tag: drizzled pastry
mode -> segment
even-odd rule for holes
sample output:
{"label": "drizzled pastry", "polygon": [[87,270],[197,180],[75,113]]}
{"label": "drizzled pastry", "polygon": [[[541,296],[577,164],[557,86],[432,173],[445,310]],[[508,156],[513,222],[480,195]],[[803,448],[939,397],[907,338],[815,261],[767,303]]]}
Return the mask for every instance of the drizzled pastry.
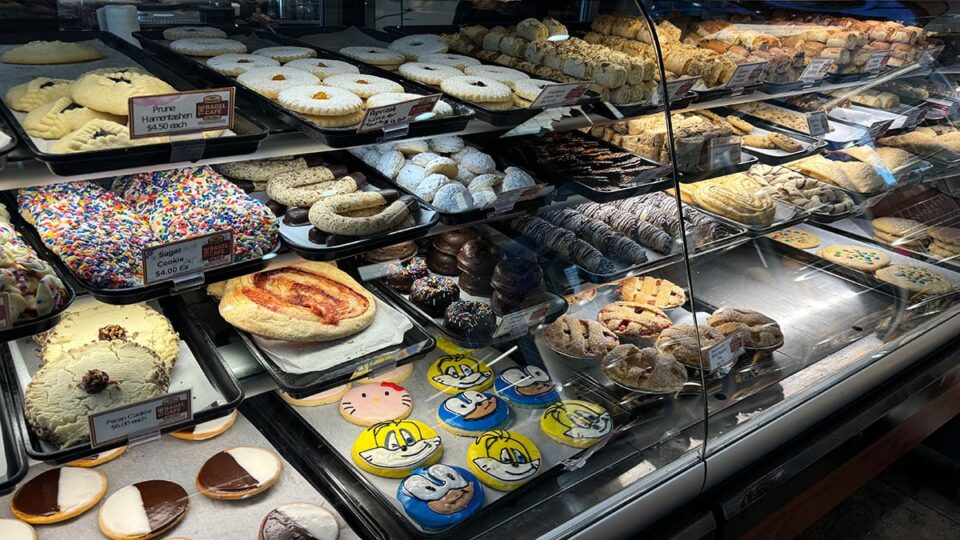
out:
{"label": "drizzled pastry", "polygon": [[594,273],[605,274],[613,272],[615,267],[612,261],[607,258],[596,248],[580,238],[573,232],[553,225],[541,218],[529,216],[525,216],[513,222],[513,227],[521,233],[536,242],[545,245],[567,257],[589,271]]}
{"label": "drizzled pastry", "polygon": [[650,163],[633,153],[614,149],[597,140],[575,132],[554,133],[542,138],[524,140],[514,151],[528,159],[534,160],[539,166],[565,178],[590,184],[623,186],[631,184],[638,175],[654,168]]}
{"label": "drizzled pastry", "polygon": [[648,258],[646,252],[643,247],[631,239],[618,233],[601,220],[589,217],[571,209],[543,212],[542,217],[554,225],[561,227],[574,233],[596,247],[606,256],[619,258],[629,263],[638,264],[646,262]]}

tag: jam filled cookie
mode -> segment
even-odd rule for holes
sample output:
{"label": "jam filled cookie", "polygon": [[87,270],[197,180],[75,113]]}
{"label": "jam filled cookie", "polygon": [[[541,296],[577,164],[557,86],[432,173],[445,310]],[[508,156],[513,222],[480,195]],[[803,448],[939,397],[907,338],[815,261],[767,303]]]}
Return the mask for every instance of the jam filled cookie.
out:
{"label": "jam filled cookie", "polygon": [[306,503],[291,503],[279,507],[269,512],[264,518],[260,526],[258,540],[336,540],[339,536],[339,525],[335,516],[327,510],[317,505]]}
{"label": "jam filled cookie", "polygon": [[362,98],[366,99],[377,94],[386,93],[401,93],[405,90],[400,84],[385,78],[363,74],[353,74],[348,73],[328,76],[324,80],[325,85],[345,89]]}
{"label": "jam filled cookie", "polygon": [[11,509],[14,516],[23,521],[33,524],[49,524],[64,521],[79,515],[96,505],[105,494],[108,482],[105,474],[85,468],[61,467],[43,472],[20,486],[11,500]]}
{"label": "jam filled cookie", "polygon": [[228,35],[223,31],[219,29],[211,27],[174,27],[163,30],[163,39],[173,41],[184,39],[199,38],[224,38]]}
{"label": "jam filled cookie", "polygon": [[610,413],[600,405],[590,402],[579,400],[565,400],[554,404],[547,408],[542,415],[540,421],[541,430],[552,439],[564,445],[580,448],[586,448],[599,442],[611,432],[612,423]]}
{"label": "jam filled cookie", "polygon": [[513,86],[515,94],[526,101],[534,102],[546,86],[556,84],[551,81],[536,79],[522,78],[514,81]]}
{"label": "jam filled cookie", "polygon": [[264,56],[273,59],[283,64],[296,60],[309,58],[313,58],[317,56],[317,52],[313,49],[305,47],[287,46],[280,46],[276,47],[269,47],[258,49],[252,53],[255,55]]}
{"label": "jam filled cookie", "polygon": [[331,404],[339,401],[342,397],[350,388],[352,384],[348,383],[343,385],[332,388],[328,390],[311,395],[304,398],[295,398],[280,390],[278,392],[283,400],[288,403],[295,406],[308,407]]}
{"label": "jam filled cookie", "polygon": [[272,487],[279,478],[282,466],[278,457],[268,450],[254,447],[237,447],[219,452],[207,460],[201,467],[196,478],[196,487],[201,493],[210,498],[224,500],[235,500],[247,498],[258,494]]}
{"label": "jam filled cookie", "polygon": [[442,36],[430,34],[418,34],[401,37],[389,45],[389,49],[401,53],[409,60],[415,60],[424,55],[440,53],[445,53],[448,49],[446,42]]}
{"label": "jam filled cookie", "polygon": [[340,53],[349,58],[363,62],[380,66],[397,66],[401,64],[405,61],[405,56],[399,52],[380,47],[372,47],[352,46],[339,49]]}
{"label": "jam filled cookie", "polygon": [[331,75],[344,74],[359,74],[359,69],[355,66],[344,61],[318,58],[304,58],[286,62],[283,66],[309,72],[322,80]]}
{"label": "jam filled cookie", "polygon": [[452,526],[474,514],[482,508],[484,503],[483,489],[478,479],[471,473],[463,468],[442,464],[437,464],[427,467],[418,468],[401,482],[397,492],[397,498],[407,515],[426,529],[437,530]]}
{"label": "jam filled cookie", "polygon": [[504,401],[492,394],[473,391],[465,391],[444,400],[438,407],[437,414],[441,427],[457,435],[466,436],[476,436],[484,432],[504,427],[509,418],[509,408]]}
{"label": "jam filled cookie", "polygon": [[480,392],[489,389],[493,383],[493,370],[486,362],[463,354],[443,355],[429,366],[427,373],[428,382],[436,389],[446,394],[457,394],[461,392],[470,390]]}
{"label": "jam filled cookie", "polygon": [[463,71],[466,67],[481,64],[480,60],[467,56],[458,54],[446,53],[438,53],[425,55],[418,57],[419,62],[444,65],[455,68],[458,70]]}
{"label": "jam filled cookie", "polygon": [[351,451],[354,462],[360,469],[375,475],[390,478],[403,478],[419,467],[431,465],[439,461],[443,452],[442,442],[438,434],[429,426],[419,421],[410,419],[376,424],[363,430],[354,443]]}
{"label": "jam filled cookie", "polygon": [[13,86],[5,93],[5,101],[12,109],[23,112],[30,112],[44,104],[69,96],[74,81],[65,79],[55,79],[44,77],[39,77],[28,82]]}
{"label": "jam filled cookie", "polygon": [[461,76],[464,74],[458,69],[440,64],[435,64],[420,62],[409,62],[400,66],[398,70],[400,74],[409,79],[419,82],[435,86],[439,85],[446,77]]}
{"label": "jam filled cookie", "polygon": [[189,495],[179,484],[164,480],[147,480],[124,487],[112,494],[100,509],[99,526],[102,533],[114,540],[147,540],[162,535],[174,527],[185,516],[189,506]]}
{"label": "jam filled cookie", "polygon": [[305,114],[320,116],[339,116],[359,112],[363,106],[362,100],[355,94],[345,89],[328,86],[316,85],[307,85],[286,89],[279,93],[278,98],[279,103],[288,109]]}
{"label": "jam filled cookie", "polygon": [[131,97],[175,93],[175,89],[167,83],[153,76],[132,72],[85,75],[74,84],[71,90],[71,96],[74,102],[95,110],[125,117],[128,113],[128,99]]}
{"label": "jam filled cookie", "polygon": [[413,407],[413,401],[410,395],[402,386],[388,382],[382,382],[359,385],[347,391],[341,399],[339,409],[342,417],[355,425],[368,426],[379,423],[406,418],[410,415]]}
{"label": "jam filled cookie", "polygon": [[284,67],[266,67],[264,68],[255,68],[247,71],[237,77],[237,82],[270,99],[275,99],[282,91],[299,86],[312,85],[319,83],[319,79],[310,73],[296,69]]}
{"label": "jam filled cookie", "polygon": [[83,458],[71,461],[67,463],[67,466],[73,467],[92,468],[113,460],[123,454],[127,450],[127,446],[121,446],[121,447],[99,453]]}
{"label": "jam filled cookie", "polygon": [[54,101],[41,105],[29,112],[23,122],[24,129],[29,135],[46,139],[58,139],[80,128],[88,122],[95,119],[101,119],[120,124],[126,121],[123,117],[97,111],[73,102],[69,97],[63,97]]}
{"label": "jam filled cookie", "polygon": [[495,382],[495,388],[498,395],[514,405],[530,408],[544,408],[560,399],[556,385],[544,370],[536,366],[529,365],[513,367],[505,370],[498,375]]}
{"label": "jam filled cookie", "polygon": [[502,430],[483,432],[467,449],[467,466],[487,486],[500,491],[511,491],[519,487],[534,477],[540,469],[542,459],[539,449],[529,438],[517,432]]}
{"label": "jam filled cookie", "polygon": [[505,103],[512,107],[511,96],[512,92],[509,87],[491,78],[474,76],[456,76],[444,79],[441,83],[441,88],[444,92],[456,97],[473,102],[486,104],[491,103]]}
{"label": "jam filled cookie", "polygon": [[464,71],[466,75],[492,79],[503,84],[512,89],[517,81],[529,79],[529,75],[518,70],[502,66],[482,65],[468,66]]}
{"label": "jam filled cookie", "polygon": [[174,41],[170,44],[170,49],[181,54],[192,56],[205,57],[213,57],[229,53],[240,54],[248,52],[245,44],[234,40],[219,38],[187,38]]}
{"label": "jam filled cookie", "polygon": [[238,414],[234,409],[231,413],[223,417],[198,424],[181,430],[176,431],[169,433],[172,437],[184,440],[207,440],[218,436],[230,428],[236,421]]}
{"label": "jam filled cookie", "polygon": [[0,538],[7,540],[36,540],[36,533],[31,525],[15,519],[0,519]]}
{"label": "jam filled cookie", "polygon": [[206,63],[208,67],[221,74],[226,76],[235,77],[240,75],[251,69],[263,67],[272,67],[281,65],[278,61],[265,56],[253,54],[239,54],[231,53],[216,56],[208,59]]}

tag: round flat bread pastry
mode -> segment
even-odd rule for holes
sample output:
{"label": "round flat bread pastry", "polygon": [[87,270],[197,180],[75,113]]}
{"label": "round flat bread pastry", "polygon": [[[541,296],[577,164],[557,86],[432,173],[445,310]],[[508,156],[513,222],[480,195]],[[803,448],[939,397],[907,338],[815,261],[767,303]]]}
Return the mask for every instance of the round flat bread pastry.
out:
{"label": "round flat bread pastry", "polygon": [[123,116],[128,115],[128,99],[132,97],[176,93],[176,89],[167,83],[151,75],[146,75],[134,72],[125,72],[121,73],[99,74],[86,75],[75,82],[71,90],[71,96],[74,102],[98,111]]}
{"label": "round flat bread pastry", "polygon": [[603,440],[612,431],[612,421],[609,412],[598,404],[581,400],[563,400],[552,405],[543,412],[540,419],[540,427],[543,432],[552,439],[562,444],[578,448],[587,448]]}
{"label": "round flat bread pastry", "polygon": [[127,450],[128,446],[122,446],[117,448],[98,453],[87,457],[71,461],[67,463],[68,466],[73,467],[92,468],[113,460],[123,454]]}
{"label": "round flat bread pastry", "polygon": [[339,410],[342,417],[353,424],[364,426],[370,426],[378,423],[407,418],[413,410],[413,400],[408,391],[398,384],[387,382],[376,383],[362,384],[349,389],[341,398]]}
{"label": "round flat bread pastry", "polygon": [[283,64],[296,60],[316,57],[317,53],[314,49],[305,47],[289,46],[280,46],[276,47],[267,47],[258,49],[252,53],[255,55],[265,56],[275,60]]}
{"label": "round flat bread pastry", "polygon": [[457,394],[463,391],[471,390],[481,392],[490,388],[493,384],[493,370],[486,362],[464,354],[452,354],[439,357],[429,367],[427,373],[428,382],[436,389],[447,394]]}
{"label": "round flat bread pastry", "polygon": [[560,399],[556,385],[545,371],[537,366],[528,365],[512,367],[502,371],[497,377],[495,383],[495,388],[498,395],[513,405],[528,408],[541,408],[546,407]]}
{"label": "round flat bread pastry", "polygon": [[64,521],[79,515],[96,505],[105,494],[107,487],[107,478],[103,473],[85,468],[67,467],[60,467],[45,471],[19,486],[11,501],[11,510],[15,517],[23,521],[34,524],[49,524]]}
{"label": "round flat bread pastry", "polygon": [[36,540],[36,533],[34,529],[31,525],[15,519],[0,519],[0,538],[7,540]]}
{"label": "round flat bread pastry", "polygon": [[419,467],[431,465],[439,461],[443,452],[441,438],[431,427],[417,420],[407,419],[376,424],[363,430],[354,442],[351,453],[354,462],[360,469],[375,475],[390,478],[403,478]]}
{"label": "round flat bread pastry", "polygon": [[172,437],[184,440],[207,440],[218,436],[226,431],[233,425],[237,418],[238,414],[235,409],[225,416],[201,423],[181,430],[176,431],[169,433]]}
{"label": "round flat bread pastry", "polygon": [[41,65],[74,63],[100,59],[105,56],[99,49],[83,43],[70,43],[59,41],[33,41],[26,44],[11,48],[3,53],[0,57],[0,62],[11,64]]}
{"label": "round flat bread pastry", "polygon": [[441,427],[457,435],[466,436],[476,436],[486,431],[501,428],[508,422],[510,414],[508,405],[498,397],[492,394],[473,391],[465,391],[443,400],[438,407],[437,416]]}
{"label": "round flat bread pastry", "polygon": [[258,540],[337,540],[339,536],[339,525],[335,516],[329,511],[319,505],[304,503],[291,503],[279,507],[269,512],[264,518],[260,526]]}
{"label": "round flat bread pastry", "polygon": [[878,250],[854,245],[834,245],[821,248],[817,253],[817,255],[829,261],[858,270],[869,272],[873,272],[890,264],[891,260],[888,255]]}
{"label": "round flat bread pastry", "polygon": [[168,28],[163,31],[163,38],[170,41],[174,41],[183,39],[198,38],[223,38],[228,37],[226,33],[218,28],[208,27],[182,27],[176,27]]}
{"label": "round flat bread pastry", "polygon": [[174,527],[185,516],[189,506],[189,495],[179,484],[164,480],[145,480],[122,488],[112,494],[101,507],[98,521],[101,532],[113,540],[147,540],[162,535]]}
{"label": "round flat bread pastry", "polygon": [[297,406],[307,407],[331,404],[339,401],[342,397],[351,387],[351,383],[347,383],[303,398],[295,398],[281,390],[277,390],[284,401],[292,405]]}
{"label": "round flat bread pastry", "polygon": [[541,453],[535,443],[521,433],[503,430],[495,430],[483,433],[471,443],[467,450],[467,464],[469,469],[486,485],[499,491],[511,491],[519,487],[534,477],[542,465]]}
{"label": "round flat bread pastry", "polygon": [[424,528],[430,530],[438,530],[448,528],[473,515],[483,507],[484,501],[483,489],[478,479],[471,473],[463,468],[444,464],[436,464],[431,466],[418,468],[400,483],[396,495],[406,514]]}
{"label": "round flat bread pastry", "polygon": [[337,340],[357,333],[370,326],[376,314],[376,304],[372,295],[346,273],[327,263],[306,261],[244,276],[230,281],[219,307],[220,314],[230,323],[241,329],[267,338],[298,342],[313,342]]}
{"label": "round flat bread pastry", "polygon": [[279,62],[269,57],[253,54],[243,54],[229,53],[209,58],[206,63],[208,67],[221,74],[233,77],[235,77],[253,68],[280,66]]}
{"label": "round flat bread pastry", "polygon": [[282,466],[279,458],[271,451],[254,447],[236,447],[219,452],[207,460],[201,467],[196,478],[196,487],[201,493],[210,498],[224,500],[237,500],[247,498],[265,491],[274,485],[279,478]]}
{"label": "round flat bread pastry", "polygon": [[768,236],[774,240],[801,249],[810,249],[819,246],[821,242],[820,238],[815,234],[802,230],[794,228],[787,228],[772,233]]}

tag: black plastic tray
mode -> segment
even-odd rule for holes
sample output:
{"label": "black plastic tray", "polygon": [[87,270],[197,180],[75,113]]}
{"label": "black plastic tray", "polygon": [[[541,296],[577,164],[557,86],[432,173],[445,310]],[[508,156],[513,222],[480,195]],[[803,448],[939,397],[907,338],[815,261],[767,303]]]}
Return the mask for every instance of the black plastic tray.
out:
{"label": "black plastic tray", "polygon": [[741,158],[740,162],[734,165],[706,171],[688,172],[677,171],[678,180],[683,183],[692,183],[708,179],[727,175],[745,171],[755,164],[759,163],[759,158],[755,155],[745,151],[741,151]]}
{"label": "black plastic tray", "polygon": [[[147,50],[172,67],[184,70],[193,77],[205,80],[208,87],[235,86],[238,99],[242,100],[246,110],[253,112],[266,121],[272,119],[304,133],[317,141],[336,148],[341,148],[379,143],[388,140],[423,137],[460,132],[475,115],[474,110],[454,102],[449,102],[454,111],[452,116],[411,123],[406,131],[386,134],[382,129],[358,134],[356,126],[343,128],[321,128],[308,121],[298,114],[289,110],[240,84],[236,80],[218,73],[200,62],[171,50],[160,31],[141,31],[133,34]],[[284,46],[294,44],[298,46],[309,46],[290,37],[263,31],[241,31],[227,36],[232,39],[254,40],[271,45]],[[311,46],[323,57],[345,61],[357,65],[361,72],[378,76],[388,73],[325,50]],[[391,74],[389,78],[396,80],[409,92],[424,95],[435,94],[435,90],[400,79]]]}
{"label": "black plastic tray", "polygon": [[18,138],[14,130],[9,126],[7,124],[3,116],[0,114],[0,132],[6,135],[11,139],[4,146],[0,147],[0,172],[4,169],[7,162],[7,154],[14,150],[18,143]]}
{"label": "black plastic tray", "polygon": [[768,94],[776,94],[798,90],[806,84],[806,81],[797,79],[795,81],[779,82],[764,81],[761,87],[762,91]]}
{"label": "black plastic tray", "polygon": [[696,95],[692,102],[699,103],[715,100],[723,99],[729,97],[735,97],[749,95],[755,93],[764,83],[759,82],[735,89],[724,87],[720,87],[703,90],[692,90]]}
{"label": "black plastic tray", "polygon": [[[763,125],[756,125],[755,127],[771,132],[778,133],[788,136],[807,145],[807,149],[781,156],[774,156],[766,153],[759,149],[743,145],[742,151],[754,156],[761,162],[770,165],[778,165],[805,157],[819,152],[826,146],[826,142],[820,139],[801,133],[792,131],[777,125],[767,124]],[[721,114],[718,110],[714,112]],[[728,114],[732,114],[731,110]]]}
{"label": "black plastic tray", "polygon": [[[227,401],[212,408],[194,411],[192,420],[170,425],[162,429],[160,433],[169,433],[224,416],[237,407],[243,399],[244,391],[209,337],[200,330],[200,323],[179,299],[161,299],[160,303],[161,311],[170,321],[172,326],[196,357],[199,365],[210,382]],[[62,463],[128,444],[127,440],[118,440],[92,449],[90,442],[59,450],[44,450],[40,440],[29,427],[24,414],[23,399],[9,347],[18,345],[10,343],[0,348],[0,369],[4,369],[8,384],[2,388],[5,394],[10,395],[18,408],[14,411],[21,435],[24,439],[27,453],[31,458],[42,461]]]}
{"label": "black plastic tray", "polygon": [[[15,426],[18,422],[22,409],[19,392],[1,392],[0,397],[0,435],[4,451],[2,457],[5,468],[3,475],[0,479],[0,495],[4,495],[12,491],[19,481],[23,479],[29,469],[23,443],[22,432]],[[9,380],[6,368],[0,367],[0,388],[14,388],[17,382]]]}
{"label": "black plastic tray", "polygon": [[[142,286],[112,289],[95,287],[82,279],[58,256],[44,245],[37,230],[23,219],[19,212],[10,212],[11,219],[28,244],[32,245],[41,257],[51,262],[57,272],[64,280],[74,284],[80,289],[90,292],[94,298],[104,303],[118,305],[126,305],[178,294],[213,283],[258,271],[266,266],[269,259],[273,258],[282,246],[279,241],[272,251],[260,258],[236,262],[228,265],[203,272],[203,281],[180,283],[171,280]],[[17,208],[12,192],[3,192],[0,197],[11,208]],[[111,256],[105,252],[104,257]]]}
{"label": "black plastic tray", "polygon": [[[504,154],[509,159],[541,180],[550,181],[559,187],[554,199],[565,200],[571,193],[579,195],[594,202],[609,202],[665,189],[673,186],[673,180],[670,174],[670,168],[645,158],[640,158],[644,163],[650,165],[651,169],[640,174],[630,184],[603,186],[580,181],[570,180],[560,171],[553,170],[536,162],[528,152],[524,150],[524,144],[531,140],[530,144],[547,144],[535,142],[536,137],[526,137],[504,140],[488,136],[477,136],[471,139],[483,149],[492,150],[491,154]],[[582,137],[586,141],[595,142],[614,151],[629,153],[631,152],[588,134],[571,131],[566,133],[570,136]]]}
{"label": "black plastic tray", "polygon": [[[0,112],[29,150],[37,159],[45,163],[54,174],[64,176],[93,173],[160,164],[168,164],[220,157],[248,154],[257,151],[261,141],[267,137],[268,131],[264,125],[249,117],[238,107],[235,112],[233,131],[236,135],[205,139],[197,139],[128,147],[98,151],[59,154],[43,152],[34,143],[6,104],[0,99]],[[156,60],[139,48],[117,36],[106,32],[60,31],[28,34],[0,33],[0,43],[11,44],[37,40],[79,41],[98,40],[106,47],[117,50],[156,76],[164,80],[179,90],[192,90],[198,88],[195,84]],[[56,76],[56,66],[50,66],[52,76]]]}
{"label": "black plastic tray", "polygon": [[[545,192],[534,198],[518,201],[512,208],[500,213],[493,206],[480,209],[474,209],[463,212],[443,212],[437,209],[431,204],[426,202],[384,175],[355,156],[346,152],[342,157],[343,161],[354,169],[362,171],[368,177],[375,177],[381,182],[389,185],[397,190],[415,197],[421,204],[436,212],[441,223],[448,225],[456,225],[472,223],[485,220],[500,215],[506,215],[515,214],[537,209],[547,204],[553,191],[553,187],[547,186],[551,191]],[[514,164],[504,160],[500,155],[490,154],[497,163],[499,171]],[[543,184],[538,178],[537,182]]]}

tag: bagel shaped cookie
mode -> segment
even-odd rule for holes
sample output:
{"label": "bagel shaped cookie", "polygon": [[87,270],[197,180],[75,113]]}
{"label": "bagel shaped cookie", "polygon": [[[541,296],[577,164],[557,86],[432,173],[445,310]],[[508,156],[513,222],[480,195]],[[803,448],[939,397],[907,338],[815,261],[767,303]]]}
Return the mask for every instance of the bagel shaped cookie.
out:
{"label": "bagel shaped cookie", "polygon": [[266,193],[272,199],[286,206],[297,207],[308,207],[327,197],[345,194],[354,193],[365,185],[365,180],[348,176],[336,180],[329,168],[320,166],[307,169],[280,174],[268,182]]}
{"label": "bagel shaped cookie", "polygon": [[[325,233],[352,237],[373,235],[392,230],[401,225],[411,214],[411,210],[417,208],[415,200],[408,196],[396,198],[398,193],[390,191],[378,192],[358,192],[330,197],[317,202],[310,209],[308,218],[311,224],[317,229]],[[371,215],[353,217],[346,214],[366,210],[376,211]]]}

